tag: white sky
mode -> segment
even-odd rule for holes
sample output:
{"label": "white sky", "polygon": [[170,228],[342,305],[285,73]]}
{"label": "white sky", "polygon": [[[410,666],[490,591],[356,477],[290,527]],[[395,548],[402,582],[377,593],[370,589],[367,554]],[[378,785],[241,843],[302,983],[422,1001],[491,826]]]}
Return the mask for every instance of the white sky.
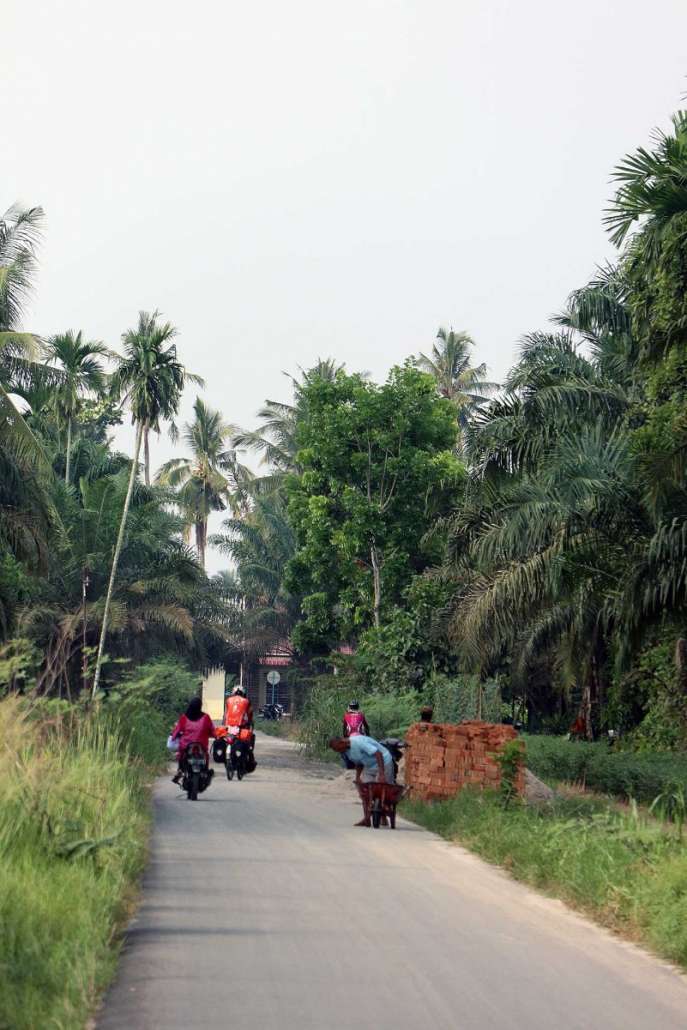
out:
{"label": "white sky", "polygon": [[[0,209],[16,200],[45,207],[48,227],[38,291],[26,327],[44,334],[74,327],[115,347],[140,308],[159,308],[180,330],[181,360],[207,380],[206,401],[235,423],[250,425],[262,398],[289,396],[282,372],[330,355],[383,379],[390,365],[429,346],[440,323],[470,331],[496,379],[510,366],[519,334],[538,328],[610,253],[600,222],[613,164],[668,119],[687,89],[687,6],[683,0],[447,0],[254,0],[250,3],[233,0],[1,0],[2,52]],[[165,438],[152,446],[156,465],[172,454]],[[181,417],[188,415],[195,394],[189,391]]]}

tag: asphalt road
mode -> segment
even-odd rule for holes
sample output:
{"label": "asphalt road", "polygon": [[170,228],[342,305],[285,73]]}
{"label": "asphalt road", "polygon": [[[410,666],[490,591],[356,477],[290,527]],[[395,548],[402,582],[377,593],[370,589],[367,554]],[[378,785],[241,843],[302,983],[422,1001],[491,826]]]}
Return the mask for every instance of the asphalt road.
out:
{"label": "asphalt road", "polygon": [[462,850],[405,822],[395,831],[353,828],[359,813],[349,786],[342,784],[336,767],[305,766],[288,743],[262,736],[257,744],[258,770],[240,784],[217,776],[209,791],[192,804],[166,779],[155,790],[155,828],[141,906],[130,928],[117,981],[109,992],[97,1023],[99,1030],[141,1030],[151,1028],[270,1030],[623,1030],[681,1030],[687,1027],[687,980],[665,965],[574,915],[559,903],[533,893]]}

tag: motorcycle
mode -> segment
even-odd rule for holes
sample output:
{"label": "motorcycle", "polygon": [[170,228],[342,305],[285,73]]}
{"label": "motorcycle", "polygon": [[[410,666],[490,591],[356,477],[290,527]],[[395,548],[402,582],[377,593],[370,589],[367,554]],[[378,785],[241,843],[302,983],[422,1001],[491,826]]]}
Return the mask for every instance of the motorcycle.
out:
{"label": "motorcycle", "polygon": [[228,734],[225,761],[227,779],[232,780],[235,773],[238,780],[242,780],[244,775],[254,771],[256,764],[253,752],[255,736],[248,730],[241,730],[237,733]]}
{"label": "motorcycle", "polygon": [[388,750],[392,757],[394,774],[394,780],[396,780],[398,775],[398,770],[399,764],[403,756],[403,752],[407,746],[403,740],[398,738],[387,738],[378,742]]}
{"label": "motorcycle", "polygon": [[182,780],[182,789],[187,792],[188,800],[197,800],[199,794],[208,788],[214,775],[214,770],[210,769],[205,751],[200,743],[190,743],[187,748],[181,762]]}
{"label": "motorcycle", "polygon": [[280,720],[284,714],[284,709],[282,705],[275,703],[267,704],[259,709],[259,717],[266,720]]}

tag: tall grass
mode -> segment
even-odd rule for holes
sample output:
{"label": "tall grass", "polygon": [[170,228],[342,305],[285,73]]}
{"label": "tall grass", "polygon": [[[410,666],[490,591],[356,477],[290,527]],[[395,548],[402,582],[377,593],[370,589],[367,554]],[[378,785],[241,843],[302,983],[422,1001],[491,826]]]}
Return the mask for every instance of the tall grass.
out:
{"label": "tall grass", "polygon": [[39,718],[11,697],[0,701],[0,1016],[0,1027],[24,1030],[46,1027],[68,1030],[83,1027],[97,995],[111,977],[116,960],[113,937],[131,902],[132,886],[143,866],[148,823],[145,764],[130,757],[117,731],[102,718],[79,716],[72,712]]}
{"label": "tall grass", "polygon": [[490,861],[505,867],[517,878],[557,896],[606,924],[644,942],[663,956],[687,968],[687,855],[677,833],[654,822],[633,805],[626,813],[596,798],[562,799],[543,807],[529,807],[521,804],[505,808],[498,796],[465,790],[452,799],[431,805],[420,802],[405,803],[404,815],[447,838],[457,840]]}

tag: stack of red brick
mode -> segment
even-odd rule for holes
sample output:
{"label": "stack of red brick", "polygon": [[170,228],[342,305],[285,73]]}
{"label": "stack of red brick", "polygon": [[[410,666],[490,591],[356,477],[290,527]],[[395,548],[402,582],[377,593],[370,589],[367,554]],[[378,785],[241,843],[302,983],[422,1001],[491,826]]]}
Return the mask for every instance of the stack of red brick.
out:
{"label": "stack of red brick", "polygon": [[[465,786],[472,785],[482,788],[499,789],[502,771],[495,757],[507,742],[518,738],[515,730],[509,726],[471,721],[455,725],[419,723],[410,728],[406,737],[408,745],[405,755],[405,782],[411,797],[424,800],[436,800],[452,796]],[[524,743],[522,743],[523,757],[516,779],[516,788],[520,794],[524,794]]]}

